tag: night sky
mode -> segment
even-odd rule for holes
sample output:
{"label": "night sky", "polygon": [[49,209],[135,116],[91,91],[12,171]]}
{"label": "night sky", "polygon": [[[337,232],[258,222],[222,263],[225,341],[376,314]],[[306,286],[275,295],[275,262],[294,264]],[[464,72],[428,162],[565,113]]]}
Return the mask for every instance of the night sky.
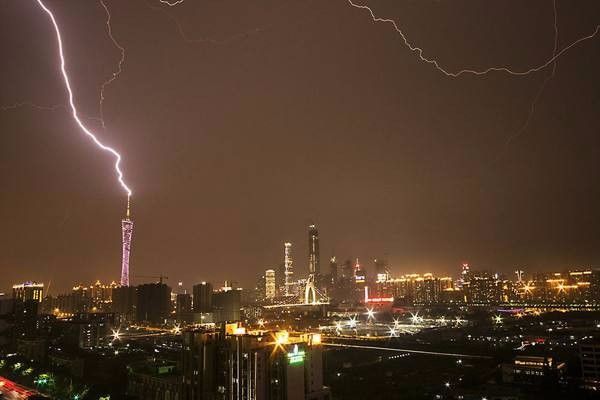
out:
{"label": "night sky", "polygon": [[[600,34],[559,57],[555,75],[546,85],[523,132],[532,102],[552,68],[520,78],[497,72],[482,76],[447,77],[409,51],[390,24],[374,24],[367,11],[353,8],[345,1],[187,1],[174,8],[153,1],[105,1],[111,11],[113,34],[127,52],[122,74],[106,90],[104,132],[97,120],[100,84],[111,76],[121,55],[106,34],[106,14],[98,1],[46,1],[61,25],[69,71],[79,109],[102,140],[122,152],[125,176],[133,191],[134,230],[131,275],[168,275],[170,285],[231,279],[249,287],[263,270],[282,262],[284,240],[292,241],[297,275],[307,272],[307,226],[314,222],[320,230],[322,267],[332,254],[342,260],[358,257],[369,268],[374,257],[387,257],[395,274],[416,272],[455,273],[464,260],[481,269],[510,273],[518,266],[527,271],[561,269],[574,266],[600,266]],[[118,280],[120,272],[120,224],[127,198],[115,179],[112,156],[99,150],[79,131],[66,109],[42,110],[26,106],[0,111],[0,290],[22,280],[52,281],[54,294],[80,281]],[[367,1],[378,15],[395,19],[411,41],[449,70],[507,65],[519,71],[538,66],[551,58],[554,44],[552,1]],[[59,72],[56,39],[48,17],[33,0],[5,0],[0,3],[0,46],[3,52],[0,79],[0,106],[26,102],[47,106],[66,105],[66,92]],[[559,48],[593,32],[600,20],[600,2],[558,0]],[[204,39],[186,43],[176,23],[189,39]]]}

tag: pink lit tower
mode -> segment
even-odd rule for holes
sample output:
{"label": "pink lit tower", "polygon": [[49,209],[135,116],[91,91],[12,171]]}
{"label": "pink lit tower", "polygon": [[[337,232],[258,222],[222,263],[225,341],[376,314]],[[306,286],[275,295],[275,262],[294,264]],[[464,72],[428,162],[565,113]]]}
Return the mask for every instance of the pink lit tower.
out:
{"label": "pink lit tower", "polygon": [[130,218],[130,197],[128,196],[127,202],[127,206],[126,217],[122,221],[122,262],[121,277],[120,282],[121,286],[129,286],[129,265],[131,246],[132,237],[133,229],[133,222]]}

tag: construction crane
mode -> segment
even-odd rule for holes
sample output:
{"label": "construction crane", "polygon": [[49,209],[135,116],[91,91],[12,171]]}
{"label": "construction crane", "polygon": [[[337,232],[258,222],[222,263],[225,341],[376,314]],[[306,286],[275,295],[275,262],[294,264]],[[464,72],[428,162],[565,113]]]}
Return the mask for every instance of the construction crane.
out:
{"label": "construction crane", "polygon": [[159,283],[163,284],[163,280],[165,280],[169,279],[168,276],[166,276],[162,274],[158,275],[135,275],[131,276],[135,279],[140,278],[146,278],[159,279]]}

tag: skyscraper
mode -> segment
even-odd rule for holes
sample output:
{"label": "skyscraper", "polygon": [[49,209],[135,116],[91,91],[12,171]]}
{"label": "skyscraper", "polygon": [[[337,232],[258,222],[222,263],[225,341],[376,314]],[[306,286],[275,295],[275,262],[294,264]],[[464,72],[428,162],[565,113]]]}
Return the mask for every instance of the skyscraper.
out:
{"label": "skyscraper", "polygon": [[122,221],[122,264],[121,277],[120,282],[121,286],[129,286],[129,263],[131,247],[132,236],[133,230],[133,222],[130,218],[130,205],[129,198],[128,196],[127,210],[126,217]]}
{"label": "skyscraper", "polygon": [[25,283],[13,285],[13,299],[23,302],[30,301],[34,301],[38,303],[41,303],[43,299],[44,284],[35,282],[25,282]]}
{"label": "skyscraper", "polygon": [[284,281],[285,289],[285,296],[293,296],[294,294],[292,288],[293,284],[294,285],[292,277],[293,275],[293,262],[291,254],[291,248],[292,244],[289,242],[284,242],[284,267],[285,283]]}
{"label": "skyscraper", "polygon": [[276,295],[275,270],[274,272],[273,268],[265,271],[265,292],[264,294],[266,299],[272,300]]}
{"label": "skyscraper", "polygon": [[389,269],[385,260],[383,259],[374,259],[375,274],[377,282],[385,282],[389,277]]}
{"label": "skyscraper", "polygon": [[315,281],[318,281],[318,277],[320,273],[320,264],[319,247],[319,243],[318,230],[314,224],[309,226],[309,252],[308,256],[309,262],[309,275],[313,275],[315,277]]}
{"label": "skyscraper", "polygon": [[193,308],[194,312],[199,313],[208,313],[213,311],[212,301],[213,295],[213,285],[207,282],[202,282],[193,286]]}
{"label": "skyscraper", "polygon": [[233,289],[229,286],[225,286],[221,290],[213,292],[213,309],[215,322],[223,322],[227,321],[232,322],[240,320],[241,299],[242,289]]}
{"label": "skyscraper", "polygon": [[152,283],[137,286],[137,299],[136,318],[138,322],[148,322],[156,324],[164,324],[165,321],[169,316],[171,308],[171,303],[170,299],[171,295],[171,288],[163,283]]}

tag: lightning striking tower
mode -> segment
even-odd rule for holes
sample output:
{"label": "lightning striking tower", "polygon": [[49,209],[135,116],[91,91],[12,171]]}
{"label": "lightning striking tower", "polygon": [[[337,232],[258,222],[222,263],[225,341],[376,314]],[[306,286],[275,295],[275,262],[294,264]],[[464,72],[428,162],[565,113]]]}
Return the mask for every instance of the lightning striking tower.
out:
{"label": "lightning striking tower", "polygon": [[64,52],[61,34],[58,23],[54,15],[50,9],[46,7],[42,0],[37,0],[37,3],[48,16],[52,23],[56,36],[58,47],[58,52],[60,60],[60,69],[68,95],[69,106],[73,118],[80,129],[87,136],[94,142],[96,146],[103,150],[112,154],[115,160],[114,167],[117,177],[118,182],[130,198],[132,192],[125,182],[123,174],[120,167],[121,161],[121,155],[114,149],[102,143],[95,135],[92,131],[87,128],[85,124],[81,121],[77,107],[75,103],[74,96],[66,66],[66,62]]}
{"label": "lightning striking tower", "polygon": [[[62,76],[68,95],[68,102],[71,113],[74,120],[82,132],[86,135],[101,149],[112,154],[115,160],[114,167],[117,177],[118,182],[125,191],[127,195],[127,209],[126,216],[122,221],[122,259],[121,282],[121,286],[129,286],[129,262],[133,229],[133,222],[130,218],[130,200],[132,193],[131,189],[125,183],[123,174],[120,167],[121,159],[121,155],[114,149],[102,143],[95,135],[80,119],[78,110],[74,99],[74,95],[67,70],[61,34],[57,20],[51,10],[44,4],[42,0],[37,0],[37,3],[48,16],[50,19],[55,32],[58,48],[58,53],[60,61],[60,69]],[[101,2],[107,14],[107,24],[109,36],[113,42],[121,51],[121,60],[119,64],[117,72],[114,73],[112,78],[102,84],[100,105],[102,111],[103,89],[117,77],[121,70],[121,65],[124,58],[124,49],[117,43],[112,34],[110,23],[110,13],[105,4]],[[101,117],[103,127],[105,126]]]}
{"label": "lightning striking tower", "polygon": [[121,286],[129,286],[129,274],[131,245],[133,230],[133,222],[130,217],[130,200],[128,196],[126,217],[122,221],[122,258],[121,277],[120,282]]}

